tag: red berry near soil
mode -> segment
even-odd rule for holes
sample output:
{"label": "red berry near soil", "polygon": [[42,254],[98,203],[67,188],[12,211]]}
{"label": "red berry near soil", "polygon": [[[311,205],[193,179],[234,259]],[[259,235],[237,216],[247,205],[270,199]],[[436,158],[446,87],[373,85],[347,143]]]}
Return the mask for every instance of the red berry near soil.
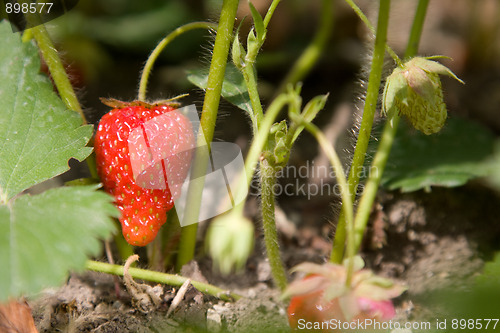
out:
{"label": "red berry near soil", "polygon": [[357,320],[363,322],[367,319],[382,321],[391,319],[395,314],[394,307],[390,299],[399,296],[406,288],[396,285],[392,281],[374,275],[370,270],[362,269],[363,264],[360,258],[354,265],[354,270],[350,284],[346,285],[347,271],[347,266],[328,263],[321,265],[310,263],[304,263],[297,266],[294,270],[309,274],[304,278],[292,282],[285,291],[283,297],[286,298],[290,297],[290,303],[288,309],[288,319],[292,330],[299,331],[303,330],[321,332],[343,332],[347,328],[353,329],[352,331],[362,331],[355,328]]}
{"label": "red berry near soil", "polygon": [[[115,197],[115,203],[121,212],[120,221],[123,235],[129,244],[136,246],[145,246],[155,238],[160,228],[167,221],[167,212],[173,207],[174,203],[171,191],[167,183],[163,181],[163,187],[159,186],[157,169],[161,171],[161,180],[167,179],[166,174],[178,176],[176,182],[184,179],[188,171],[191,158],[191,149],[195,142],[191,124],[187,118],[170,105],[151,105],[144,103],[126,103],[115,101],[113,110],[103,116],[99,124],[94,145],[96,156],[97,170],[106,191]],[[134,147],[133,142],[130,147],[142,149],[142,156],[132,158],[129,149],[129,135],[141,134],[141,138],[147,147],[140,146]],[[152,119],[166,114],[170,117],[162,118],[161,128],[155,125],[156,130],[152,130],[146,123]],[[148,176],[156,182],[136,184],[138,178]],[[142,174],[138,174],[136,165],[138,157],[141,169]],[[152,153],[157,156],[158,150],[162,155],[161,159],[152,157]],[[165,156],[175,156],[166,163]],[[149,161],[154,163],[145,166]],[[141,154],[136,149],[135,154]]]}

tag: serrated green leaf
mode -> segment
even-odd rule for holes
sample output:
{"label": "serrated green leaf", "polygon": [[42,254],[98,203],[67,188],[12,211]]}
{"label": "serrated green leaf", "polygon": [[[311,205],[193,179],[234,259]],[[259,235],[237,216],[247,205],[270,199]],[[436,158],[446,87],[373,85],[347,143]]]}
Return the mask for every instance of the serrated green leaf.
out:
{"label": "serrated green leaf", "polygon": [[0,39],[2,46],[0,50],[0,75],[2,79],[0,83],[0,202],[6,202],[20,192],[36,184],[60,174],[69,169],[67,160],[74,158],[81,161],[91,153],[92,148],[85,146],[92,136],[93,126],[81,126],[81,118],[77,113],[66,109],[63,103],[53,90],[53,86],[46,76],[39,74],[40,66],[38,51],[32,43],[22,43],[19,34],[13,33],[9,24],[4,21],[0,25]]}
{"label": "serrated green leaf", "polygon": [[440,186],[451,187],[464,185],[468,180],[488,175],[491,168],[489,159],[493,152],[494,140],[493,134],[480,125],[469,121],[457,118],[450,118],[442,131],[438,135],[428,136],[412,130],[405,122],[401,122],[386,168],[382,177],[381,184],[390,190],[399,189],[404,192],[409,192],[433,186]]}
{"label": "serrated green leaf", "polygon": [[[232,63],[228,63],[226,67],[225,78],[222,87],[221,95],[229,102],[252,115],[253,113],[248,93],[248,90],[242,74],[238,70]],[[187,79],[193,84],[202,89],[206,89],[209,74],[201,70],[193,70],[187,72]]]}
{"label": "serrated green leaf", "polygon": [[109,216],[118,216],[117,211],[112,203],[112,198],[103,192],[95,190],[97,186],[81,186],[79,187],[63,187],[49,190],[39,195],[32,196],[24,195],[12,201],[7,205],[0,205],[0,261],[2,265],[0,272],[0,301],[24,294],[38,293],[41,289],[51,286],[56,286],[64,281],[69,270],[80,270],[84,268],[88,255],[97,255],[100,250],[100,243],[97,238],[108,238],[115,227]]}

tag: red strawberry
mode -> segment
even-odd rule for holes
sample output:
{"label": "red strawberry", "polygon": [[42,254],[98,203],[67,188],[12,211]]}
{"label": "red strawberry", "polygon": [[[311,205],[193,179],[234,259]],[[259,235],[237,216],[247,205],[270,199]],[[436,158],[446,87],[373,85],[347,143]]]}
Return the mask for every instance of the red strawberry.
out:
{"label": "red strawberry", "polygon": [[285,298],[291,297],[288,312],[289,323],[293,330],[303,330],[323,332],[338,332],[345,331],[345,328],[356,328],[355,324],[349,326],[353,321],[371,319],[379,321],[391,319],[395,314],[394,307],[390,299],[400,295],[404,291],[403,287],[394,284],[389,280],[378,277],[368,270],[362,269],[362,264],[356,264],[350,285],[346,286],[346,266],[328,263],[321,265],[310,263],[303,263],[296,267],[295,271],[310,273],[305,278],[292,282],[284,293]]}
{"label": "red strawberry", "polygon": [[[114,100],[102,100],[105,104],[116,107],[102,118],[97,129],[94,147],[96,155],[97,170],[106,191],[115,197],[115,202],[121,213],[120,221],[123,235],[129,244],[137,246],[145,246],[155,238],[160,228],[167,220],[167,212],[175,205],[167,181],[167,175],[173,175],[177,184],[182,183],[189,169],[191,153],[195,141],[190,121],[171,105],[152,105],[141,102],[124,103]],[[129,151],[130,146],[133,150],[132,155]]]}

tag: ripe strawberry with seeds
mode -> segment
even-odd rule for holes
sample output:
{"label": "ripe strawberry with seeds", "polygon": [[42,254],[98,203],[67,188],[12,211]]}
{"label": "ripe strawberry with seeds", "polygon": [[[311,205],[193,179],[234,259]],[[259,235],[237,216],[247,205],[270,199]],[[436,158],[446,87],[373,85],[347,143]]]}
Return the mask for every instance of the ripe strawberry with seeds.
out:
{"label": "ripe strawberry with seeds", "polygon": [[[134,102],[126,103],[115,100],[103,100],[103,103],[114,108],[101,119],[96,133],[95,146],[97,170],[106,191],[115,197],[115,202],[121,213],[120,221],[123,235],[129,244],[137,246],[145,246],[155,238],[160,228],[166,221],[168,212],[174,205],[171,187],[175,195],[179,195],[177,185],[181,184],[188,171],[195,140],[191,124],[187,118],[175,109],[173,104],[149,104],[142,102]],[[174,183],[173,187],[168,185]]]}

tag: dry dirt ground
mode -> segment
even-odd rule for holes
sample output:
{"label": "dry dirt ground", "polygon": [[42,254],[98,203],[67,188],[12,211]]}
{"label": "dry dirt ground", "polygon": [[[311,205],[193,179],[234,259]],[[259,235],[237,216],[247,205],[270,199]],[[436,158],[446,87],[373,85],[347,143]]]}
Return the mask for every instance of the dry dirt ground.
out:
{"label": "dry dirt ground", "polygon": [[[409,290],[395,301],[398,309],[397,318],[402,321],[432,319],[433,311],[419,301],[427,294],[446,287],[463,288],[481,271],[484,261],[490,259],[500,235],[500,227],[496,194],[480,184],[470,184],[464,187],[453,189],[433,189],[431,193],[418,192],[407,194],[384,192],[380,194],[377,207],[373,212],[363,254],[368,266],[383,275],[405,283]],[[249,261],[244,273],[223,277],[214,273],[209,259],[200,258],[198,271],[212,284],[237,292],[246,297],[236,302],[225,302],[190,289],[178,307],[167,317],[167,312],[174,295],[173,289],[165,285],[162,303],[158,309],[147,314],[141,313],[132,306],[130,297],[121,284],[119,296],[115,290],[115,281],[112,276],[96,273],[73,274],[61,289],[46,290],[39,298],[30,300],[36,324],[40,332],[283,332],[287,332],[286,304],[281,301],[279,293],[272,285],[269,266],[262,253],[262,247],[258,247]],[[323,236],[332,230],[331,226],[322,229],[312,226],[295,226],[280,212],[283,221],[279,223],[282,234],[283,257],[288,267],[303,261],[324,262],[328,254],[328,240]]]}

